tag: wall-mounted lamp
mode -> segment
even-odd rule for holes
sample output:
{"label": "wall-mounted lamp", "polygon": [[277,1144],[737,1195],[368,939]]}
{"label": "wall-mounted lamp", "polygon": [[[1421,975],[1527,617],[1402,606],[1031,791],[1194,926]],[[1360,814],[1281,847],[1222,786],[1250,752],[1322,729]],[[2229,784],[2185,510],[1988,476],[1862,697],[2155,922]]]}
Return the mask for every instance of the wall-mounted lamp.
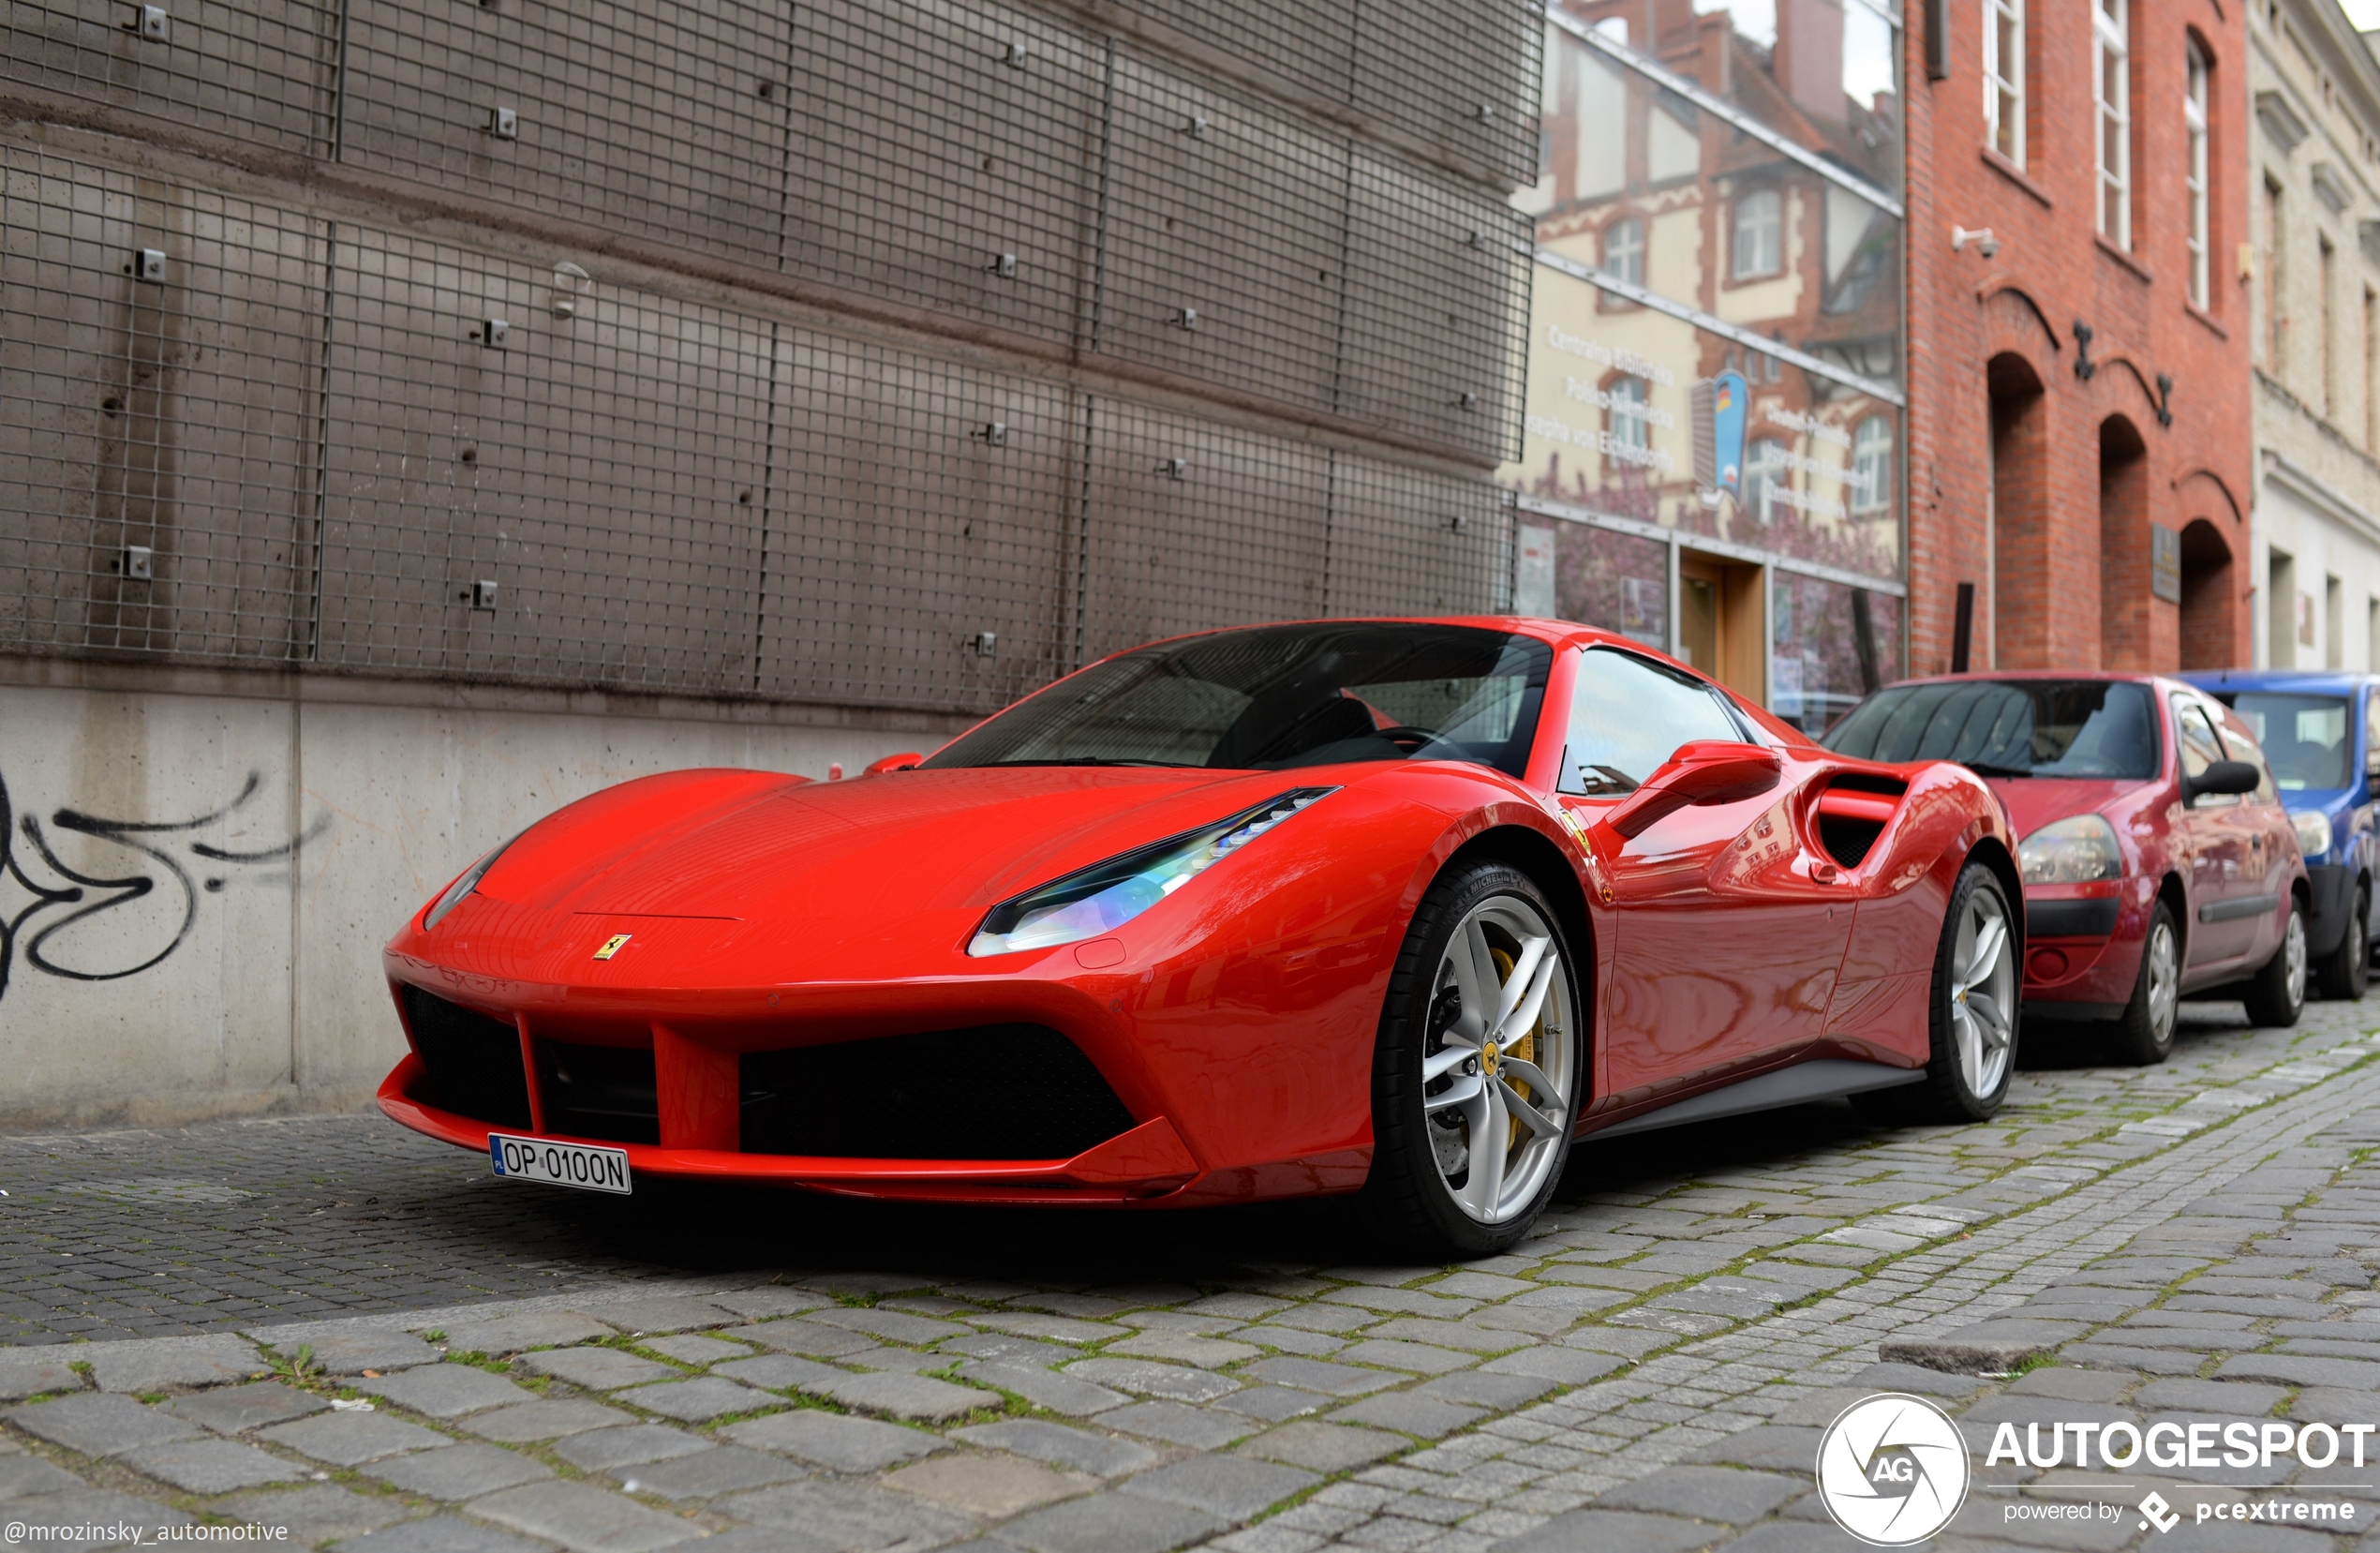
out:
{"label": "wall-mounted lamp", "polygon": [[1951,243],[1954,251],[1961,251],[1971,243],[1985,259],[1994,258],[2000,249],[2001,244],[1989,228],[1970,230],[1962,226],[1954,228]]}

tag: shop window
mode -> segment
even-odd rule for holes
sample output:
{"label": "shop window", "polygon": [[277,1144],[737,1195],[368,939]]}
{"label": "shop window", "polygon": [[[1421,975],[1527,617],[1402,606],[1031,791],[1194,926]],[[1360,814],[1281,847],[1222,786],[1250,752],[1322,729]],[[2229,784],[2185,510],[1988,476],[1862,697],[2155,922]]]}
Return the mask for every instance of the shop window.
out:
{"label": "shop window", "polygon": [[1733,275],[1737,281],[1777,275],[1782,268],[1782,198],[1776,189],[1757,189],[1737,197],[1733,211]]}

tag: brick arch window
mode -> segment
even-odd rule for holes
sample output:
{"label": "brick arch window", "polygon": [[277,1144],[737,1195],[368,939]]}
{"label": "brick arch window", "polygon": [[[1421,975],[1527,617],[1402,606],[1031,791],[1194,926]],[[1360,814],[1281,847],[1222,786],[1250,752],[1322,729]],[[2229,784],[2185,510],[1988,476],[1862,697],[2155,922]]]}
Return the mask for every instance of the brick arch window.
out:
{"label": "brick arch window", "polygon": [[1599,267],[1603,274],[1630,284],[1644,285],[1645,273],[1645,226],[1642,219],[1630,217],[1613,221],[1603,229],[1600,246],[1601,259]]}
{"label": "brick arch window", "polygon": [[2188,291],[2191,302],[2203,310],[2210,306],[2210,280],[2211,222],[2209,194],[2209,154],[2212,59],[2194,34],[2186,39],[2187,60],[2183,111],[2185,133],[2185,187],[2188,228],[2186,240],[2189,258]]}
{"label": "brick arch window", "polygon": [[2020,168],[2026,164],[2025,105],[2026,81],[2025,62],[2026,32],[2025,0],[1984,0],[1984,101],[1987,144]]}
{"label": "brick arch window", "polygon": [[2129,19],[2130,0],[2092,0],[2098,232],[2119,248],[2132,248]]}

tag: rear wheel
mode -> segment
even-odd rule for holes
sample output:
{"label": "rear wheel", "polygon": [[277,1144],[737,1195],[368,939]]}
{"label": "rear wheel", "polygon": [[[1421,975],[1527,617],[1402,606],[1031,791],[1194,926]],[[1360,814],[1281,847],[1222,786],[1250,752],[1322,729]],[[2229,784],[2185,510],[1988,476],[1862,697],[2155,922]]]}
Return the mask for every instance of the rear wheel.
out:
{"label": "rear wheel", "polygon": [[1374,1235],[1409,1254],[1438,1259],[1496,1253],[1520,1241],[1549,1201],[1566,1162],[1584,1079],[1582,1020],[1569,954],[1551,904],[1529,878],[1504,864],[1483,863],[1456,871],[1433,885],[1407,933],[1384,1007],[1373,1076],[1375,1157],[1357,1208]]}
{"label": "rear wheel", "polygon": [[2303,1010],[2307,981],[2308,957],[2304,908],[2293,896],[2282,943],[2268,962],[2246,986],[2243,1000],[2252,1024],[2267,1027],[2287,1027],[2298,1023]]}
{"label": "rear wheel", "polygon": [[1935,963],[1929,1025],[1931,1051],[1925,1082],[1853,1098],[1863,1111],[1891,1120],[1958,1123],[1986,1120],[1999,1110],[2011,1082],[2016,1050],[2018,992],[2014,919],[2003,887],[1988,866],[1971,862],[1963,870],[1952,895]]}
{"label": "rear wheel", "polygon": [[2367,938],[2369,902],[2359,888],[2352,898],[2351,915],[2339,946],[2316,965],[2318,986],[2326,998],[2359,1002],[2368,988],[2370,973],[2370,952]]}
{"label": "rear wheel", "polygon": [[2161,899],[2152,909],[2135,990],[2119,1021],[2110,1043],[2115,1060],[2133,1066],[2150,1066],[2165,1062],[2174,1041],[2179,998],[2179,936],[2169,906]]}

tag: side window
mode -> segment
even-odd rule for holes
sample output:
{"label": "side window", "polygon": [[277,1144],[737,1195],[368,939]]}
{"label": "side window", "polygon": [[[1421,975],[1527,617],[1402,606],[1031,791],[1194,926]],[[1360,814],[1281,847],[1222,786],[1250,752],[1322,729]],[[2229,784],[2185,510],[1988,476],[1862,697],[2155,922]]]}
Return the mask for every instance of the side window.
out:
{"label": "side window", "polygon": [[2380,781],[2380,687],[2375,687],[2368,693],[2364,729],[2365,744],[2365,769],[2368,786]]}
{"label": "side window", "polygon": [[1636,787],[1685,743],[1703,739],[1742,740],[1744,734],[1711,689],[1701,681],[1629,653],[1599,647],[1583,654],[1571,704],[1558,791],[1580,796],[1619,796]]}
{"label": "side window", "polygon": [[2278,803],[2276,784],[2268,762],[2244,720],[2227,708],[2213,713],[2230,758],[2246,762],[2255,768],[2259,774],[2258,785],[2253,796],[2261,802]]}
{"label": "side window", "polygon": [[[2226,757],[2202,709],[2194,702],[2177,696],[2172,704],[2179,738],[2179,753],[2181,773],[2186,778],[2201,777],[2210,765]],[[2230,795],[2202,795],[2194,802],[2196,807],[2209,807],[2236,801]]]}

